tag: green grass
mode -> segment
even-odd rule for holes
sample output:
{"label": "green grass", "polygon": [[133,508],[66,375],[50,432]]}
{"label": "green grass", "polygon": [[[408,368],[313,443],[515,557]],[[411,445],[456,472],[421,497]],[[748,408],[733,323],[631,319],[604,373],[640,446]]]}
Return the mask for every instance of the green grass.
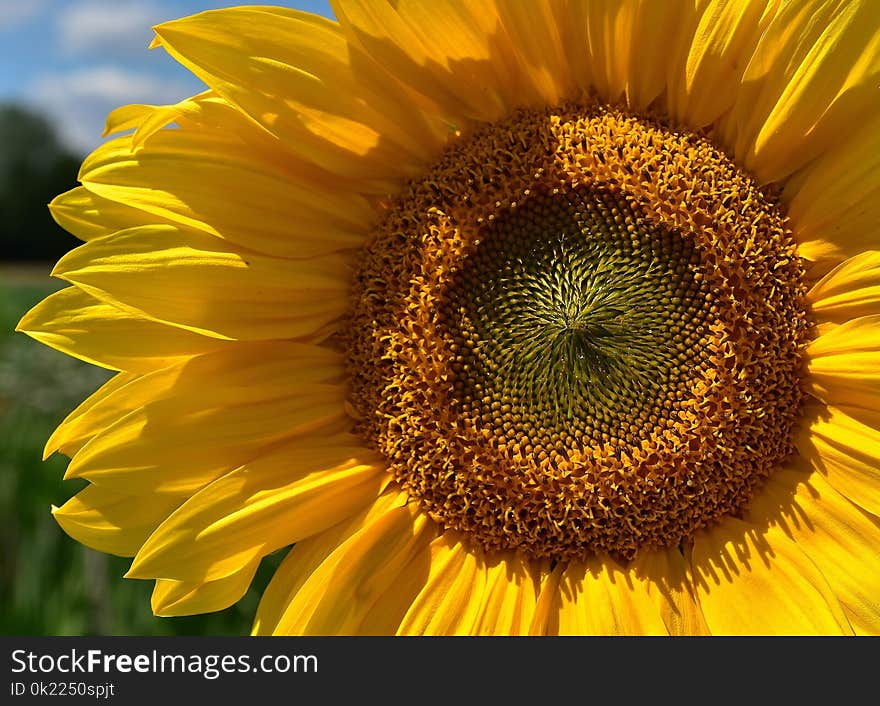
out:
{"label": "green grass", "polygon": [[42,462],[42,449],[50,433],[65,416],[109,377],[110,373],[50,349],[13,330],[23,313],[59,286],[48,278],[48,266],[42,274],[0,272],[0,531],[0,635],[62,635],[107,634],[114,635],[247,634],[260,595],[279,560],[277,556],[267,558],[248,593],[239,603],[220,613],[182,618],[155,618],[149,609],[152,582],[122,579],[130,560],[90,551],[64,534],[49,514],[51,504],[60,505],[85,485],[80,481],[61,481],[68,459],[57,454]]}

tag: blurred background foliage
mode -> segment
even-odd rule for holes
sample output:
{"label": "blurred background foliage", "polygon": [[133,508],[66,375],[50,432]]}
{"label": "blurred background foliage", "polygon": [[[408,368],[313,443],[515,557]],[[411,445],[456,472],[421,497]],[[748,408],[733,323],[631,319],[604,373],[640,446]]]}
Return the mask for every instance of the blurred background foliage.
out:
{"label": "blurred background foliage", "polygon": [[88,549],[66,536],[50,516],[51,504],[61,505],[85,484],[80,481],[62,481],[67,459],[57,454],[42,462],[43,445],[59,422],[112,374],[50,349],[13,330],[22,315],[47,295],[65,285],[49,277],[53,262],[79,242],[53,223],[46,204],[56,195],[74,187],[81,157],[63,148],[50,123],[40,115],[16,105],[0,105],[0,356],[0,635],[106,635],[247,634],[260,596],[281,557],[267,557],[249,593],[238,604],[220,613],[182,618],[155,618],[150,611],[151,582],[122,579],[131,560],[101,554]]}
{"label": "blurred background foliage", "polygon": [[54,260],[77,244],[76,238],[55,226],[45,205],[53,198],[76,185],[76,177],[81,158],[61,145],[52,126],[47,119],[29,109],[12,104],[0,104],[0,215],[0,241],[4,260],[11,261],[33,260],[47,261]]}

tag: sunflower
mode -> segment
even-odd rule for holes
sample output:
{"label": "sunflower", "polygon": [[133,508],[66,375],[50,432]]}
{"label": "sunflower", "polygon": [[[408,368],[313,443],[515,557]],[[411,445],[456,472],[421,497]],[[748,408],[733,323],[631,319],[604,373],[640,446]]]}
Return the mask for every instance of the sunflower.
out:
{"label": "sunflower", "polygon": [[128,577],[156,580],[151,607],[160,616],[224,609],[243,596],[264,556],[292,545],[261,599],[254,634],[880,634],[880,251],[880,32],[880,6],[872,0],[762,0],[679,2],[337,0],[334,21],[286,8],[248,7],[208,12],[157,26],[155,43],[204,81],[209,90],[172,106],[122,106],[108,117],[108,140],[83,162],[79,186],[50,204],[56,220],[86,243],[62,258],[52,273],[71,284],[27,313],[18,327],[41,342],[118,373],[65,419],[46,445],[71,457],[67,475],[90,485],[52,512],[64,531],[90,548],[134,558]]}

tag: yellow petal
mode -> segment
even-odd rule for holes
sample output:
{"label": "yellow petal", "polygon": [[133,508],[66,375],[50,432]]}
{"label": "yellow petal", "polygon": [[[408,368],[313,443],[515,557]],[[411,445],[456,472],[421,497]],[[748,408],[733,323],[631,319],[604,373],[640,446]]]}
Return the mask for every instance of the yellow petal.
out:
{"label": "yellow petal", "polygon": [[331,553],[308,578],[287,606],[276,630],[285,634],[336,635],[360,634],[360,626],[382,595],[397,588],[400,575],[417,554],[425,556],[424,566],[427,570],[427,545],[433,535],[433,524],[413,503],[391,510],[369,522]]}
{"label": "yellow petal", "polygon": [[825,478],[832,487],[853,502],[875,515],[880,514],[880,431],[854,418],[844,410],[837,407],[809,405],[804,410],[804,420],[795,440],[799,453]]}
{"label": "yellow petal", "polygon": [[[207,355],[194,360],[185,368],[185,360],[153,374],[141,376],[128,373],[120,373],[110,380],[74,410],[59,426],[47,442],[44,459],[58,450],[71,457],[91,438],[137,408],[164,397],[181,384],[180,377],[182,372],[207,378],[218,375],[226,375],[225,371],[236,367],[247,368],[255,364],[246,362],[254,357],[265,357],[270,366],[274,357],[264,344],[230,344],[225,355]],[[282,357],[287,355],[303,363],[297,373],[304,382],[330,382],[339,379],[342,358],[326,349],[301,344],[279,343],[277,349]],[[243,397],[243,402],[259,400],[259,386],[255,389],[256,397]],[[287,365],[275,371],[279,374],[290,374]],[[238,393],[245,396],[247,389],[240,389]]]}
{"label": "yellow petal", "polygon": [[776,471],[750,504],[747,519],[754,524],[779,526],[817,566],[842,604],[855,630],[864,634],[880,634],[880,554],[877,549],[880,544],[880,521],[849,502],[819,475],[800,462],[795,469]]}
{"label": "yellow petal", "polygon": [[[393,510],[403,507],[408,501],[407,496],[394,488],[389,488],[374,504],[350,520],[336,525],[328,530],[296,544],[278,568],[264,593],[258,609],[253,631],[255,635],[287,634],[291,632],[302,632],[302,625],[293,625],[289,619],[292,614],[286,612],[300,590],[320,566],[338,549],[345,544],[354,536]],[[394,588],[407,588],[405,579],[401,584],[395,584]],[[400,621],[399,616],[397,622],[389,629],[393,632]],[[387,634],[388,629],[384,629],[381,634]]]}
{"label": "yellow petal", "polygon": [[196,409],[180,400],[166,400],[161,403],[150,403],[121,419],[91,439],[73,458],[64,478],[85,478],[116,488],[129,488],[138,493],[172,493],[193,492],[230,470],[246,462],[274,443],[295,434],[307,433],[341,416],[338,411],[344,396],[335,386],[302,386],[296,399],[268,400],[260,404]]}
{"label": "yellow petal", "polygon": [[332,255],[306,260],[282,260],[236,249],[212,236],[171,226],[143,226],[93,240],[68,253],[56,265],[53,275],[69,281],[96,298],[131,313],[211,337],[244,340],[309,337],[316,334],[346,311],[349,304],[347,263],[341,256]]}
{"label": "yellow petal", "polygon": [[702,614],[687,563],[681,551],[675,546],[666,550],[647,550],[639,552],[631,564],[632,573],[643,581],[646,591],[653,601],[670,635],[708,635],[709,631]]}
{"label": "yellow petal", "polygon": [[843,3],[832,0],[817,0],[813,2],[781,3],[777,12],[762,34],[743,76],[743,86],[732,110],[727,139],[739,161],[763,181],[781,180],[840,143],[842,138],[867,117],[876,116],[878,108],[877,84],[880,79],[880,6],[873,0],[855,0]]}
{"label": "yellow petal", "polygon": [[655,602],[650,598],[641,581],[609,559],[596,556],[585,562],[570,562],[560,578],[556,594],[556,626],[554,631],[551,624],[550,634],[569,635],[667,635],[667,631]]}
{"label": "yellow petal", "polygon": [[179,496],[156,496],[146,501],[143,497],[124,494],[91,483],[59,508],[53,508],[52,515],[64,531],[75,540],[95,550],[120,556],[134,556],[152,532],[183,502],[184,498]]}
{"label": "yellow petal", "polygon": [[260,455],[272,444],[344,420],[344,386],[323,381],[339,376],[338,354],[313,346],[276,342],[269,345],[238,345],[227,351],[206,354],[139,378],[112,393],[101,405],[125,410],[124,415],[96,434],[74,455],[65,477],[84,477],[130,493],[191,492]]}
{"label": "yellow petal", "polygon": [[[700,127],[710,124],[731,107],[736,99],[746,65],[767,23],[767,4],[764,0],[745,2],[728,2],[724,0],[709,0],[700,9],[684,63],[674,69],[669,88],[669,111],[671,116],[691,126]],[[681,3],[684,23],[688,21],[690,3]],[[671,33],[651,28],[661,41]],[[667,16],[675,16],[677,12],[670,12],[668,7],[664,7]],[[665,62],[657,59],[657,64],[663,66]],[[669,46],[675,47],[676,43],[670,42]]]}
{"label": "yellow petal", "polygon": [[868,251],[859,254],[843,262],[825,276],[811,288],[808,297],[812,310],[820,322],[842,323],[847,320],[869,315],[880,314],[880,251]]}
{"label": "yellow petal", "polygon": [[[326,577],[334,571],[342,554],[337,553],[346,545],[350,546],[356,536],[369,537],[369,528],[390,514],[399,521],[402,517],[398,511],[408,503],[408,497],[392,486],[368,508],[352,519],[296,544],[279,568],[263,595],[254,624],[254,634],[303,634],[306,622],[314,616],[333,609],[333,605],[321,606],[322,596],[320,582],[316,583],[312,578],[317,571]],[[410,583],[405,576],[385,588],[384,595],[389,593],[389,589],[405,599]],[[379,630],[364,634],[389,634],[399,623],[402,611],[391,625],[383,624]],[[369,590],[380,601],[383,588],[374,584]],[[309,580],[314,590],[301,597],[300,592]],[[370,609],[362,625],[370,623],[370,616],[382,611]],[[361,614],[367,606],[362,603],[358,610]],[[435,530],[429,528],[428,542]],[[326,589],[336,591],[341,587],[335,586]],[[333,626],[328,626],[327,632],[334,632]]]}
{"label": "yellow petal", "polygon": [[277,164],[260,159],[260,152],[223,130],[180,129],[156,132],[142,149],[135,152],[131,136],[113,139],[96,149],[83,163],[79,177],[85,188],[98,196],[151,214],[140,225],[157,221],[170,221],[270,255],[295,258],[309,257],[361,245],[367,229],[376,217],[366,198],[346,190],[338,182],[335,188],[294,178]]}
{"label": "yellow petal", "polygon": [[367,175],[382,170],[387,174],[415,174],[438,153],[445,137],[437,124],[431,124],[404,89],[358,48],[348,43],[336,22],[302,12],[280,8],[243,7],[204,13],[155,27],[159,44],[216,92],[235,105],[263,128],[285,142],[305,141],[314,144],[314,155],[320,164],[337,173]]}
{"label": "yellow petal", "polygon": [[90,363],[116,370],[144,373],[174,364],[190,356],[214,350],[226,345],[223,341],[152,321],[102,302],[74,287],[68,287],[49,296],[25,315],[16,328],[44,344]]}
{"label": "yellow petal", "polygon": [[564,563],[557,563],[552,571],[547,571],[543,573],[535,609],[529,631],[529,636],[559,635],[559,617],[561,598],[560,584],[563,572],[568,566]]}
{"label": "yellow petal", "polygon": [[457,127],[468,121],[492,122],[506,115],[516,104],[518,98],[511,78],[513,74],[498,51],[499,44],[509,48],[509,41],[501,29],[492,3],[462,3],[455,0],[436,0],[430,3],[406,0],[394,4],[367,0],[335,0],[330,3],[346,35],[363,47],[379,64],[393,68],[395,77],[436,104],[444,117]]}
{"label": "yellow petal", "polygon": [[[608,96],[620,93],[612,87],[624,85],[627,104],[634,110],[646,110],[667,88],[667,77],[675,55],[683,54],[690,43],[686,40],[696,21],[696,15],[692,3],[679,3],[672,12],[667,3],[645,2],[630,0],[622,2],[612,0],[608,4],[617,11],[610,43],[606,41],[604,65],[609,87]],[[694,116],[689,112],[688,119]]]}
{"label": "yellow petal", "polygon": [[188,118],[196,118],[201,127],[208,128],[207,124],[198,119],[206,102],[221,100],[212,91],[208,90],[174,104],[160,105],[149,105],[137,104],[123,106],[112,111],[108,117],[104,137],[129,130],[134,130],[131,141],[132,152],[139,150],[153,134],[173,123],[186,123]]}
{"label": "yellow petal", "polygon": [[204,104],[216,98],[212,91],[206,91],[172,105],[156,106],[137,123],[135,132],[132,137],[131,145],[134,150],[142,149],[149,138],[161,129],[172,123],[181,123],[186,124],[186,119],[200,116]]}
{"label": "yellow petal", "polygon": [[[353,179],[345,175],[332,173],[321,167],[312,159],[314,146],[298,142],[286,142],[257,126],[234,106],[212,91],[207,91],[174,105],[164,106],[144,121],[132,137],[133,150],[141,149],[158,131],[172,121],[189,133],[208,134],[221,139],[235,136],[251,156],[251,160],[263,169],[285,175],[293,184],[306,184],[310,191],[333,197],[346,204],[346,208],[360,209],[365,203],[360,195],[377,195],[382,198],[398,190],[401,184],[388,175],[381,175],[371,179]],[[349,218],[339,225],[335,222],[341,215],[330,212],[320,225],[331,235],[338,247],[361,243],[369,223],[350,223],[353,219]],[[315,230],[316,224],[304,221],[301,227],[303,241],[314,235],[308,229]],[[306,201],[298,210],[306,215],[314,206]],[[316,243],[309,246],[315,248],[321,244]]]}
{"label": "yellow petal", "polygon": [[874,407],[880,397],[880,314],[851,320],[826,332],[811,342],[807,349],[809,374],[805,381],[808,389],[812,394],[827,403],[834,405]]}
{"label": "yellow petal", "polygon": [[560,574],[552,603],[552,609],[548,612],[547,629],[547,635],[572,636],[581,636],[596,635],[587,612],[593,610],[605,610],[606,606],[602,604],[589,607],[582,598],[582,585],[586,570],[585,566],[581,563],[575,563],[564,568]]}
{"label": "yellow petal", "polygon": [[813,562],[778,527],[762,528],[727,517],[722,524],[696,534],[691,559],[700,603],[707,625],[713,635],[830,635],[853,634],[850,625],[837,598]]}
{"label": "yellow petal", "polygon": [[398,630],[398,635],[468,635],[473,631],[481,612],[487,577],[487,569],[483,555],[465,545],[462,537],[448,530],[430,544],[430,570],[422,589],[406,613]]}
{"label": "yellow petal", "polygon": [[55,197],[48,207],[53,217],[60,226],[80,239],[86,241],[109,235],[121,230],[150,223],[167,223],[166,219],[156,215],[152,215],[123,203],[103,198],[80,186]]}
{"label": "yellow petal", "polygon": [[571,79],[582,96],[597,93],[605,101],[615,103],[624,100],[634,110],[644,110],[666,90],[667,78],[671,65],[685,61],[682,55],[689,43],[684,40],[692,36],[697,15],[690,3],[681,3],[671,11],[667,3],[645,2],[638,0],[563,0],[551,4],[557,15],[561,43]]}
{"label": "yellow petal", "polygon": [[247,591],[259,565],[259,561],[254,561],[237,572],[218,580],[203,582],[186,582],[162,579],[156,581],[151,600],[151,607],[155,615],[164,617],[194,615],[222,610],[236,603]]}
{"label": "yellow petal", "polygon": [[880,249],[880,208],[880,111],[875,111],[874,115],[859,116],[854,125],[848,125],[846,132],[838,136],[832,149],[826,150],[785,185],[784,196],[794,232],[799,242],[799,254],[810,259],[833,258],[838,260],[843,257],[855,255],[868,248]]}
{"label": "yellow petal", "polygon": [[409,561],[400,571],[399,575],[382,590],[377,590],[378,596],[363,618],[357,629],[357,635],[376,636],[391,636],[396,634],[406,613],[424,586],[430,571],[431,552],[429,542],[436,536],[437,528],[430,524],[428,534],[414,551]]}
{"label": "yellow petal", "polygon": [[151,114],[155,113],[159,106],[143,104],[127,104],[119,107],[110,112],[107,117],[104,130],[102,136],[105,137],[118,133],[138,128]]}
{"label": "yellow petal", "polygon": [[[870,408],[842,405],[838,409],[838,410],[870,428],[876,430],[880,430],[880,410],[872,405]],[[806,406],[809,411],[815,403],[811,402]]]}
{"label": "yellow petal", "polygon": [[472,630],[473,635],[528,635],[533,618],[540,587],[539,574],[534,571],[529,560],[520,554],[506,552],[487,558],[487,576],[482,611]]}
{"label": "yellow petal", "polygon": [[536,106],[555,105],[573,93],[574,82],[570,74],[568,60],[564,52],[557,18],[554,14],[552,2],[523,3],[518,0],[495,0],[500,21],[509,39],[510,45],[519,65],[516,74],[518,78],[519,104]]}
{"label": "yellow petal", "polygon": [[[607,16],[610,3],[604,2],[583,3],[578,0],[562,0],[553,4],[552,8],[556,13],[560,44],[569,64],[569,73],[574,86],[574,95],[587,95],[596,90],[603,96],[608,96],[614,91],[608,87],[606,73],[602,70],[605,53],[595,45],[598,41],[603,47],[605,38],[603,33],[594,29],[591,36],[591,27],[595,27],[595,22],[591,25],[591,16],[597,15],[603,18]],[[622,95],[622,88],[617,87],[617,96]]]}
{"label": "yellow petal", "polygon": [[284,634],[280,622],[288,605],[315,570],[339,547],[356,533],[392,509],[401,507],[408,502],[408,497],[392,485],[373,504],[353,517],[321,533],[296,544],[284,559],[264,592],[257,611],[252,634],[259,635]]}
{"label": "yellow petal", "polygon": [[378,497],[387,475],[381,459],[358,444],[356,438],[345,433],[324,438],[319,436],[298,438],[212,482],[189,499],[154,532],[139,552],[127,576],[135,578],[170,578],[187,581],[211,581],[224,578],[265,555],[324,530],[352,515]]}
{"label": "yellow petal", "polygon": [[[208,90],[174,104],[155,106],[126,106],[122,117],[126,118],[123,129],[135,128],[130,144],[131,152],[138,152],[159,131],[170,126],[183,128],[187,132],[195,132],[218,139],[224,144],[229,144],[229,137],[237,138],[251,153],[254,168],[260,165],[289,176],[293,181],[336,191],[341,194],[354,192],[386,194],[400,186],[385,180],[359,180],[357,185],[345,185],[345,178],[322,170],[302,156],[300,145],[285,143],[254,124],[251,120],[213,91]],[[128,224],[141,226],[142,222]]]}
{"label": "yellow petal", "polygon": [[127,413],[129,408],[125,404],[119,405],[115,392],[137,379],[138,375],[131,373],[118,373],[93,393],[68,415],[56,429],[47,441],[43,454],[43,461],[57,451],[71,457],[92,437],[115,420]]}

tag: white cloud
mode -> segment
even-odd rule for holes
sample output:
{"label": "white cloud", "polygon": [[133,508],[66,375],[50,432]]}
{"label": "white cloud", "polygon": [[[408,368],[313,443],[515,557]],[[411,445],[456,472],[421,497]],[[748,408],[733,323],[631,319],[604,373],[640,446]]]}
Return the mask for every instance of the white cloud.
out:
{"label": "white cloud", "polygon": [[192,85],[179,81],[171,81],[151,74],[127,70],[112,66],[102,66],[64,73],[44,74],[37,79],[29,89],[26,96],[29,102],[45,110],[54,121],[65,144],[80,152],[88,152],[100,143],[105,120],[108,113],[118,106],[129,103],[163,104],[176,102],[194,93]]}
{"label": "white cloud", "polygon": [[99,54],[105,58],[109,55],[128,55],[145,50],[153,35],[151,27],[168,18],[167,8],[149,0],[78,0],[67,5],[57,17],[61,46],[70,52],[80,54],[84,53]]}
{"label": "white cloud", "polygon": [[26,23],[43,12],[48,6],[48,0],[0,0],[0,32],[8,31],[16,28]]}

